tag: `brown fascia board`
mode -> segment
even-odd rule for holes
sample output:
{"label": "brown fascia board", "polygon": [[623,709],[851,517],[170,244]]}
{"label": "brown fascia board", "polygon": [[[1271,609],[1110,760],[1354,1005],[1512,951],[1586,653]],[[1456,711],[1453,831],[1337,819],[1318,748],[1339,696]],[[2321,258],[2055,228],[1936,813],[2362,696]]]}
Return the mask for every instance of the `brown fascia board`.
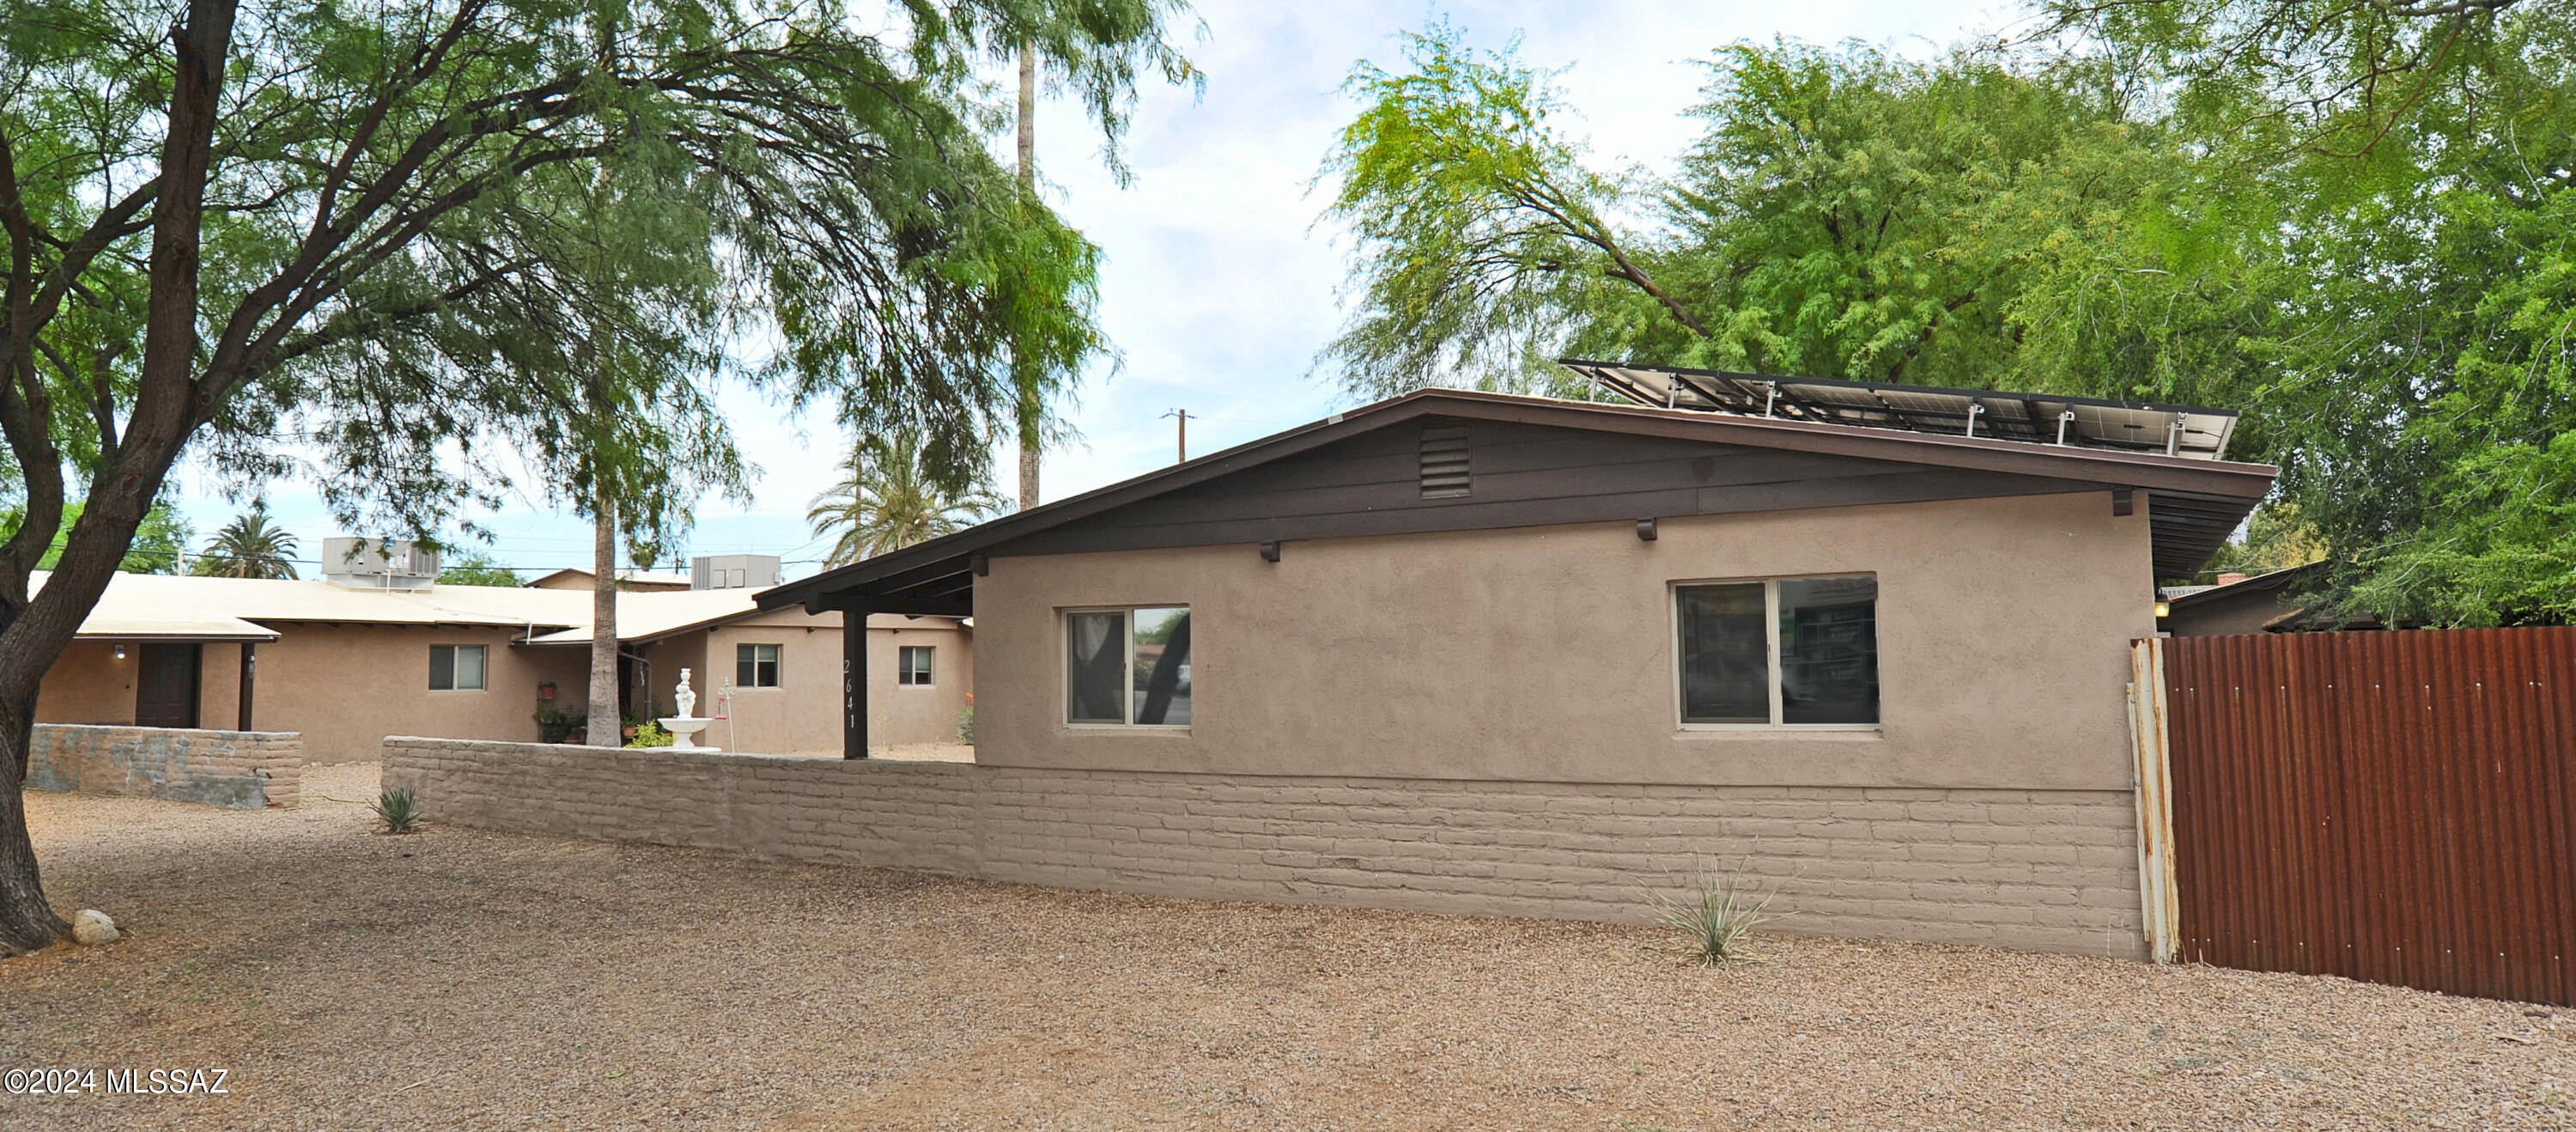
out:
{"label": "brown fascia board", "polygon": [[952,561],[1018,537],[1415,418],[1434,416],[1513,422],[1940,465],[2101,483],[2107,487],[2159,489],[2256,501],[2268,493],[2278,469],[2267,465],[2190,459],[1975,438],[1449,389],[1423,389],[1353,410],[867,560],[765,591],[754,599],[762,611],[802,604],[815,613],[827,607],[823,596],[877,583],[934,578],[954,571]]}

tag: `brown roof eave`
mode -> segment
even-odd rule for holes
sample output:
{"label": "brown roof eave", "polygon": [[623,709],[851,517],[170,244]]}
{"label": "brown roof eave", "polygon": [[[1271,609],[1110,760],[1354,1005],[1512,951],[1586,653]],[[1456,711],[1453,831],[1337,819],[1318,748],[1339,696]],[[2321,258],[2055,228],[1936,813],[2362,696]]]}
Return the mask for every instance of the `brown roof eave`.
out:
{"label": "brown roof eave", "polygon": [[811,612],[822,612],[827,595],[882,583],[925,580],[957,572],[974,554],[1022,536],[1418,417],[1432,415],[1538,424],[2024,474],[2243,501],[2247,509],[2268,493],[2278,470],[2272,466],[2113,452],[2006,440],[1863,429],[1846,426],[1448,389],[1422,389],[1259,439],[759,593],[755,603],[764,611],[802,604]]}

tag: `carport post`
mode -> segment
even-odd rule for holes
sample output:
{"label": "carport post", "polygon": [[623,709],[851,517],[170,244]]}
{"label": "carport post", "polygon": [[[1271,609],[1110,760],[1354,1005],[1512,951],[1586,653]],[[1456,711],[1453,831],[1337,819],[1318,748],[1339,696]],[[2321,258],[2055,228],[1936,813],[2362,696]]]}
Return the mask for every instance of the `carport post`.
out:
{"label": "carport post", "polygon": [[237,713],[237,730],[247,732],[253,730],[253,715],[256,662],[256,642],[245,640],[240,644]]}
{"label": "carport post", "polygon": [[868,613],[854,603],[843,611],[844,758],[852,760],[867,758],[867,670],[866,641]]}

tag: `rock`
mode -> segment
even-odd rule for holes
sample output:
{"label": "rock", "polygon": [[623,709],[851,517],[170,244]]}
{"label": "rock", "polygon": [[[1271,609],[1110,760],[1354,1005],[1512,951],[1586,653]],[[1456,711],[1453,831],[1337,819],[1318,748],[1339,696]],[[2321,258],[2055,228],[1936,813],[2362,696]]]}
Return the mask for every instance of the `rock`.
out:
{"label": "rock", "polygon": [[73,937],[78,943],[95,946],[113,942],[121,935],[112,918],[95,908],[78,912],[73,919]]}

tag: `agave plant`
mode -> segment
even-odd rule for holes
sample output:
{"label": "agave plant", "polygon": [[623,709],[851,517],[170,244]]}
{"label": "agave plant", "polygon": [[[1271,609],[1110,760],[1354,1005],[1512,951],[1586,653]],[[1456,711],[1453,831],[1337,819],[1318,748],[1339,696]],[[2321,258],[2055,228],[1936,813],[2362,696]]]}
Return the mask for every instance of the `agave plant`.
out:
{"label": "agave plant", "polygon": [[404,787],[382,790],[378,799],[369,806],[388,834],[403,834],[415,831],[420,820],[416,797],[412,789]]}
{"label": "agave plant", "polygon": [[1681,896],[1649,891],[1657,922],[1680,937],[1678,950],[1685,961],[1711,967],[1757,956],[1746,940],[1755,927],[1776,918],[1765,912],[1778,888],[1754,896],[1745,884],[1741,862],[1731,873],[1721,873],[1703,864]]}

